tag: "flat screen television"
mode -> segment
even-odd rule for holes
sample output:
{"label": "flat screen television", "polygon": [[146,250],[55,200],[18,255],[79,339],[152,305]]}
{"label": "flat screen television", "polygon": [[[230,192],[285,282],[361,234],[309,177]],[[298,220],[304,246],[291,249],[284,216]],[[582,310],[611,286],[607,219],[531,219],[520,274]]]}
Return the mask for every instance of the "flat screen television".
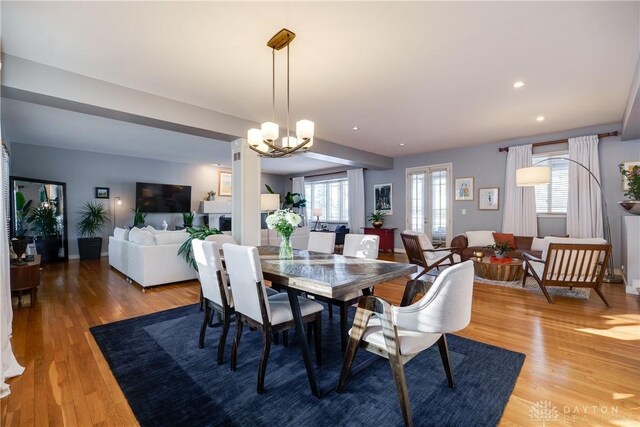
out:
{"label": "flat screen television", "polygon": [[138,182],[136,185],[136,207],[145,213],[182,213],[191,211],[191,186],[181,185],[171,185],[151,183],[142,183]]}

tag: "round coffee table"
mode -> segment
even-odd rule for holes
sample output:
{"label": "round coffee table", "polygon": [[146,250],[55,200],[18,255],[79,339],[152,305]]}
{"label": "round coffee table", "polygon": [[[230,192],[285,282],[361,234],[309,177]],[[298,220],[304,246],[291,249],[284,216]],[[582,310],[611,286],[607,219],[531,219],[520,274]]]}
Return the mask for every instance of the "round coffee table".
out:
{"label": "round coffee table", "polygon": [[492,261],[490,257],[484,257],[480,262],[475,258],[471,258],[474,263],[475,274],[480,277],[485,279],[499,281],[515,281],[521,279],[523,275],[523,259],[513,258],[508,262]]}

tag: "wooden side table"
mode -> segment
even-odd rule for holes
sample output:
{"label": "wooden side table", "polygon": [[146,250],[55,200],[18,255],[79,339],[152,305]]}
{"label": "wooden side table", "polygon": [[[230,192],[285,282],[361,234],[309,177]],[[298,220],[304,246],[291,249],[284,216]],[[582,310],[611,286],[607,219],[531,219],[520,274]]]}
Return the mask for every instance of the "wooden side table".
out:
{"label": "wooden side table", "polygon": [[40,255],[36,255],[34,260],[23,265],[12,264],[10,267],[10,281],[12,294],[17,293],[18,297],[18,306],[22,306],[22,295],[23,291],[30,291],[31,305],[32,307],[36,300],[36,295],[37,289],[40,284]]}
{"label": "wooden side table", "polygon": [[374,235],[378,235],[380,238],[379,246],[379,250],[384,252],[389,251],[394,252],[394,235],[396,228],[372,228],[364,227],[364,234]]}
{"label": "wooden side table", "polygon": [[497,281],[513,281],[520,280],[523,275],[523,263],[522,259],[512,258],[510,262],[502,262],[492,261],[490,257],[485,257],[479,262],[475,257],[473,258],[475,274],[480,277],[485,279]]}

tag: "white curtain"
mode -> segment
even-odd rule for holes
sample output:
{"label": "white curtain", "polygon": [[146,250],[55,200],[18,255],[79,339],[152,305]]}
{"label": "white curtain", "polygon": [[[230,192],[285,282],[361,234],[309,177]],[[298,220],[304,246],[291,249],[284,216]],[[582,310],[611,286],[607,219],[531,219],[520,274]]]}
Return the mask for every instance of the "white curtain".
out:
{"label": "white curtain", "polygon": [[[573,238],[588,238],[603,237],[603,218],[601,194],[599,186],[588,171],[573,162],[569,162],[568,189],[568,194],[566,224],[567,234]],[[599,140],[597,135],[569,138],[569,159],[584,165],[600,182],[598,147]]]}
{"label": "white curtain", "polygon": [[[12,328],[12,310],[10,282],[9,248],[6,212],[3,207],[0,211],[0,222],[2,225],[2,231],[0,234],[0,351],[0,397],[4,397],[10,393],[9,386],[5,383],[5,379],[14,377],[20,375],[24,371],[23,367],[19,365],[13,353],[10,339]],[[2,160],[0,163],[0,177],[2,177],[4,190],[5,180],[8,180],[8,153],[3,145],[2,147]],[[8,206],[9,202],[5,191],[0,191],[0,207]]]}
{"label": "white curtain", "polygon": [[351,233],[360,233],[362,232],[361,228],[365,226],[365,205],[364,182],[363,169],[353,169],[347,171],[349,199],[349,221],[348,225]]}
{"label": "white curtain", "polygon": [[516,184],[516,170],[520,168],[532,166],[532,144],[528,145],[509,147],[507,162],[505,184],[505,201],[504,206],[502,231],[506,233],[510,233],[521,236],[532,236],[536,237],[538,235],[535,199],[535,191],[534,187],[518,187]]}
{"label": "white curtain", "polygon": [[[302,197],[306,199],[305,192],[305,182],[304,177],[297,177],[292,179],[292,193],[299,193]],[[305,223],[308,223],[306,216],[306,208],[299,208],[299,214],[305,219]]]}

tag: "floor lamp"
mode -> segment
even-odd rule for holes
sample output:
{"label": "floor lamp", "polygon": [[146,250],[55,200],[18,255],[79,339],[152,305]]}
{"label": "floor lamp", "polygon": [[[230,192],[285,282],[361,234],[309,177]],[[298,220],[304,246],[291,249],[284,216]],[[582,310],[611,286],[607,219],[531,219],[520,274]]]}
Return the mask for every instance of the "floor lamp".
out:
{"label": "floor lamp", "polygon": [[[280,205],[280,194],[261,194],[261,205],[260,207],[261,211],[265,211],[268,213],[279,209]],[[267,227],[267,245],[270,246],[270,231]]]}
{"label": "floor lamp", "polygon": [[[527,186],[545,185],[551,183],[551,168],[547,166],[535,166],[551,160],[552,159],[546,159],[535,163],[530,167],[521,168],[516,170],[516,186]],[[604,224],[603,234],[606,241],[611,245],[611,232],[606,200],[601,184],[595,175],[584,165],[574,160],[567,158],[562,159],[573,163],[586,170],[596,183],[600,192],[603,212]],[[613,257],[609,256],[608,273],[603,280],[608,283],[622,283],[622,277],[614,274]]]}

